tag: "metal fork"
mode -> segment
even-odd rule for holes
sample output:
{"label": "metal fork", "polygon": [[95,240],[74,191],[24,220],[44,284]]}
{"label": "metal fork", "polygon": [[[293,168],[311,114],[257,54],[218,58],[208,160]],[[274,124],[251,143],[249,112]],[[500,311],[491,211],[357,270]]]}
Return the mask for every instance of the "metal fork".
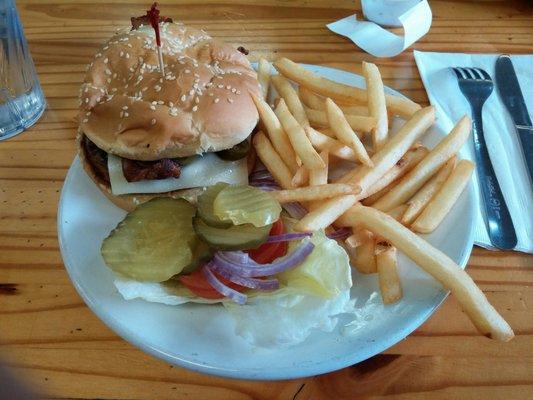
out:
{"label": "metal fork", "polygon": [[491,78],[487,72],[479,68],[452,68],[457,77],[460,90],[471,105],[473,125],[473,136],[478,178],[483,198],[488,231],[491,242],[496,248],[507,250],[513,249],[517,243],[516,232],[493,168],[486,145],[483,129],[482,118],[482,107],[491,94],[494,86]]}

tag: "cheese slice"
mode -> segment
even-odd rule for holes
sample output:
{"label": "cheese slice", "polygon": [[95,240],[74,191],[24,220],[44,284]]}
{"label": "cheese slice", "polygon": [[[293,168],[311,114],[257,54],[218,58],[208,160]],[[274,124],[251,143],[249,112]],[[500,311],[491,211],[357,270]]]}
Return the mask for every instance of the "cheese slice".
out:
{"label": "cheese slice", "polygon": [[162,193],[182,189],[206,186],[211,186],[219,182],[223,182],[231,184],[248,184],[247,158],[235,161],[227,161],[221,159],[213,153],[207,153],[202,156],[200,156],[181,168],[181,174],[179,178],[171,178],[156,180],[146,180],[134,182],[128,182],[124,176],[122,168],[122,158],[108,153],[108,167],[112,193],[116,195],[136,193]]}

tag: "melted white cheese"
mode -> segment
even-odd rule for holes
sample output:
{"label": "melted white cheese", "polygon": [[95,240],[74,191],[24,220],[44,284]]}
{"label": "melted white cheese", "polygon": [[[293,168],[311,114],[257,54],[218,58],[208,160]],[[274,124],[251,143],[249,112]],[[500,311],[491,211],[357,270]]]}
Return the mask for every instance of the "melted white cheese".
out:
{"label": "melted white cheese", "polygon": [[247,158],[235,161],[227,161],[221,159],[213,153],[207,153],[198,157],[188,164],[182,167],[180,178],[170,178],[158,180],[146,180],[135,182],[128,182],[123,174],[121,158],[112,154],[108,154],[108,167],[112,192],[115,195],[137,193],[162,193],[182,189],[214,185],[218,182],[224,182],[232,184],[248,184]]}

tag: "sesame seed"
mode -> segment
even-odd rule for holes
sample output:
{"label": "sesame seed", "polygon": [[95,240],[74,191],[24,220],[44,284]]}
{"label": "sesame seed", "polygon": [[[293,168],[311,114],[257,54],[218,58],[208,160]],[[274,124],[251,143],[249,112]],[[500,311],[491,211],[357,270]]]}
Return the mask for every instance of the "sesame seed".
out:
{"label": "sesame seed", "polygon": [[105,57],[103,61],[106,65],[107,64],[109,60],[108,60],[107,56],[106,59]]}
{"label": "sesame seed", "polygon": [[123,105],[122,110],[128,110],[128,106],[124,106]]}
{"label": "sesame seed", "polygon": [[192,109],[192,112],[196,112],[198,110],[198,106],[194,106]]}
{"label": "sesame seed", "polygon": [[192,72],[188,69],[186,69],[185,68],[184,73],[189,74]]}
{"label": "sesame seed", "polygon": [[156,109],[157,108],[153,105],[150,105],[150,109],[155,111]]}
{"label": "sesame seed", "polygon": [[226,87],[227,90],[230,90],[231,88],[230,84],[229,86],[228,84]]}
{"label": "sesame seed", "polygon": [[214,101],[214,103],[218,103],[219,102],[219,98],[215,98]]}
{"label": "sesame seed", "polygon": [[105,73],[107,75],[111,75],[112,73],[110,69],[108,68],[106,68]]}
{"label": "sesame seed", "polygon": [[117,88],[112,88],[111,90],[112,92],[116,92],[117,90]]}
{"label": "sesame seed", "polygon": [[236,93],[238,95],[242,94],[241,93],[241,91],[237,90]]}
{"label": "sesame seed", "polygon": [[111,83],[111,79],[109,78],[107,78],[107,83],[110,84]]}
{"label": "sesame seed", "polygon": [[221,89],[224,88],[224,85],[220,84],[216,86],[219,86],[217,87]]}
{"label": "sesame seed", "polygon": [[87,88],[89,87],[85,87],[84,89],[84,93],[87,93],[89,89]]}
{"label": "sesame seed", "polygon": [[89,116],[91,115],[91,111],[89,111],[84,115]]}
{"label": "sesame seed", "polygon": [[126,59],[129,59],[130,58],[130,54],[128,53],[126,53],[125,56]]}
{"label": "sesame seed", "polygon": [[208,92],[208,96],[213,97],[214,95],[214,94],[210,92],[209,94]]}
{"label": "sesame seed", "polygon": [[144,87],[143,86],[142,91],[147,91],[148,89],[148,87]]}
{"label": "sesame seed", "polygon": [[83,122],[84,123],[88,122],[88,120],[87,118],[83,119],[82,123]]}
{"label": "sesame seed", "polygon": [[157,103],[159,105],[163,105],[164,103],[164,101],[160,100],[158,100]]}
{"label": "sesame seed", "polygon": [[232,93],[236,93],[237,90],[234,88],[232,88],[231,91]]}
{"label": "sesame seed", "polygon": [[154,88],[156,92],[162,91],[161,90],[161,86],[157,85],[156,84]]}
{"label": "sesame seed", "polygon": [[121,57],[125,56],[124,55],[124,53],[122,50],[119,55]]}
{"label": "sesame seed", "polygon": [[173,102],[170,102],[168,103],[169,107],[173,108],[174,106]]}
{"label": "sesame seed", "polygon": [[199,97],[195,97],[194,101],[195,101],[196,104],[199,104]]}
{"label": "sesame seed", "polygon": [[194,89],[192,89],[189,91],[189,95],[192,95],[190,96],[194,95],[195,92]]}
{"label": "sesame seed", "polygon": [[127,47],[132,48],[132,45],[129,43],[127,43],[126,46],[129,46]]}
{"label": "sesame seed", "polygon": [[155,125],[156,123],[156,119],[155,118],[151,120],[151,125]]}
{"label": "sesame seed", "polygon": [[104,45],[103,50],[105,50],[109,49],[109,46],[105,46]]}
{"label": "sesame seed", "polygon": [[116,78],[117,77],[117,73],[113,73],[113,76],[111,77]]}
{"label": "sesame seed", "polygon": [[129,113],[125,112],[124,111],[124,116],[127,117],[129,116]]}
{"label": "sesame seed", "polygon": [[124,111],[121,111],[120,114],[120,118],[124,118]]}
{"label": "sesame seed", "polygon": [[226,100],[230,103],[233,103],[235,101],[233,99],[229,98]]}

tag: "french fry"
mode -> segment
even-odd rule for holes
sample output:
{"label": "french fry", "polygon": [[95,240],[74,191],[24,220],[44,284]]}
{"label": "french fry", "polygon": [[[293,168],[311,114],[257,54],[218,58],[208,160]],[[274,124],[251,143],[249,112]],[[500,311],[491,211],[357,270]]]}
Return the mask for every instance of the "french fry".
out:
{"label": "french fry", "polygon": [[297,172],[298,166],[296,162],[296,155],[287,136],[287,135],[283,129],[281,124],[274,112],[266,102],[258,97],[252,95],[252,98],[255,104],[262,122],[270,140],[276,151],[289,169],[293,174]]}
{"label": "french fry", "polygon": [[441,168],[411,199],[407,201],[407,208],[401,219],[402,224],[408,226],[417,218],[425,207],[442,185],[451,173],[455,166],[457,157],[453,155]]}
{"label": "french fry", "polygon": [[435,117],[435,111],[433,107],[429,106],[416,112],[411,119],[404,124],[397,134],[392,137],[378,152],[373,155],[372,160],[374,164],[373,168],[363,166],[347,173],[338,181],[342,183],[351,183],[358,184],[363,190],[359,198],[359,200],[368,196],[368,189],[400,160],[418,138],[433,124]]}
{"label": "french fry", "polygon": [[402,204],[387,212],[387,214],[393,218],[398,221],[400,221],[402,216],[407,208],[407,204]]}
{"label": "french fry", "polygon": [[354,227],[352,235],[350,235],[347,239],[346,237],[345,243],[349,246],[353,248],[356,248],[361,245],[364,241],[368,231],[364,229],[355,229]]}
{"label": "french fry", "polygon": [[291,188],[292,174],[272,145],[264,133],[261,131],[254,135],[253,142],[254,147],[259,158],[272,175],[276,181],[282,188],[287,189]]}
{"label": "french fry", "polygon": [[360,188],[345,184],[339,184],[333,183],[331,184],[327,184],[297,188],[285,190],[281,190],[269,192],[272,197],[280,203],[297,202],[301,202],[321,200],[348,194],[355,194],[359,192]]}
{"label": "french fry", "polygon": [[277,116],[279,119],[284,130],[287,134],[294,150],[300,158],[305,166],[310,169],[324,168],[325,164],[310,142],[304,130],[296,120],[287,107],[284,100],[281,99],[278,106],[275,111]]}
{"label": "french fry", "polygon": [[433,198],[429,202],[417,219],[411,224],[411,229],[416,232],[427,233],[434,231],[451,209],[468,183],[474,169],[474,164],[467,160],[461,160]]}
{"label": "french fry", "polygon": [[362,163],[370,167],[373,167],[373,163],[368,155],[365,148],[357,135],[351,128],[342,111],[329,97],[326,101],[326,113],[329,125],[339,140],[346,145],[352,148],[357,159]]}
{"label": "french fry", "polygon": [[415,167],[430,151],[424,146],[417,146],[419,147],[414,147],[408,150],[406,154],[373,185],[367,191],[370,195],[362,201],[364,205],[371,205],[375,202],[399,183],[399,179]]}
{"label": "french fry", "polygon": [[[347,85],[335,82],[320,76],[308,70],[286,58],[282,58],[273,63],[275,68],[283,75],[289,79],[303,86],[320,95],[351,104],[365,104],[367,100],[367,94],[365,90]],[[386,95],[386,104],[388,109],[395,114],[405,119],[409,118],[422,107],[406,98],[402,98],[390,95]]]}
{"label": "french fry", "polygon": [[314,169],[309,172],[309,185],[314,186],[328,184],[328,174],[329,158],[329,154],[328,150],[323,150],[319,154],[325,164],[325,168],[321,169]]}
{"label": "french fry", "polygon": [[271,79],[273,85],[276,90],[281,98],[283,98],[289,110],[294,117],[302,127],[309,126],[309,121],[306,114],[304,107],[300,100],[296,91],[289,81],[281,75],[274,75]]}
{"label": "french fry", "polygon": [[[349,124],[351,128],[355,130],[358,136],[362,136],[362,133],[368,133],[372,131],[376,126],[376,122],[375,118],[367,116],[351,115],[347,114],[345,117]],[[326,112],[307,108],[305,110],[311,126],[318,127],[330,127],[327,117]]]}
{"label": "french fry", "polygon": [[385,242],[379,242],[376,246],[376,267],[378,274],[379,285],[382,298],[384,304],[391,304],[396,302],[402,298],[402,289],[397,268],[397,259],[396,248]]}
{"label": "french fry", "polygon": [[[309,108],[321,111],[326,111],[325,98],[314,93],[308,89],[304,86],[300,86],[298,93],[299,97],[303,104]],[[368,106],[356,105],[343,105],[337,102],[337,104],[344,114],[356,115],[365,116],[369,116]]]}
{"label": "french fry", "polygon": [[447,256],[388,215],[373,208],[358,205],[351,208],[348,213],[352,222],[351,226],[360,226],[377,233],[410,258],[424,270],[431,275],[453,294],[467,315],[482,334],[490,338],[506,342],[514,337],[513,331],[509,325],[488,301],[484,294],[476,285],[469,275]]}
{"label": "french fry", "polygon": [[416,167],[403,177],[401,182],[393,189],[372,205],[379,210],[385,211],[405,202],[417,192],[435,173],[438,169],[460,149],[470,134],[471,128],[471,121],[469,117],[465,115],[455,126],[452,130]]}
{"label": "french fry", "polygon": [[258,63],[257,74],[257,79],[261,87],[263,100],[266,100],[268,97],[271,75],[271,65],[268,61],[263,58],[260,58]]}
{"label": "french fry", "polygon": [[310,170],[303,165],[298,168],[298,169],[292,179],[292,183],[293,187],[298,187],[305,186],[309,181]]}
{"label": "french fry", "polygon": [[305,131],[310,141],[314,148],[320,151],[324,151],[327,150],[332,155],[338,158],[343,159],[349,161],[356,161],[355,152],[349,147],[344,145],[339,141],[328,136],[310,127],[306,127]]}
{"label": "french fry", "polygon": [[332,198],[325,201],[317,208],[311,211],[295,224],[294,229],[297,231],[313,231],[323,229],[330,225],[340,216],[355,204],[357,198],[356,195],[350,194]]}
{"label": "french fry", "polygon": [[360,229],[360,234],[361,243],[357,247],[355,256],[353,260],[353,265],[360,273],[367,274],[371,274],[377,272],[376,264],[375,249],[375,239],[373,234],[369,231],[365,229]]}
{"label": "french fry", "polygon": [[365,78],[367,90],[369,116],[376,118],[376,126],[372,131],[372,137],[373,147],[375,151],[379,150],[387,140],[388,132],[388,117],[384,89],[380,73],[376,65],[371,63],[363,62],[362,65],[363,75]]}
{"label": "french fry", "polygon": [[435,115],[434,108],[430,106],[416,112],[410,120],[406,122],[399,132],[386,143],[372,158],[374,165],[373,169],[364,165],[348,173],[350,179],[342,183],[350,183],[358,185],[362,190],[360,194],[356,195],[349,195],[331,199],[309,213],[296,225],[299,229],[304,230],[308,229],[313,230],[324,228],[334,222],[331,218],[336,218],[343,214],[338,211],[350,209],[357,201],[367,197],[367,190],[397,162],[434,121]]}

